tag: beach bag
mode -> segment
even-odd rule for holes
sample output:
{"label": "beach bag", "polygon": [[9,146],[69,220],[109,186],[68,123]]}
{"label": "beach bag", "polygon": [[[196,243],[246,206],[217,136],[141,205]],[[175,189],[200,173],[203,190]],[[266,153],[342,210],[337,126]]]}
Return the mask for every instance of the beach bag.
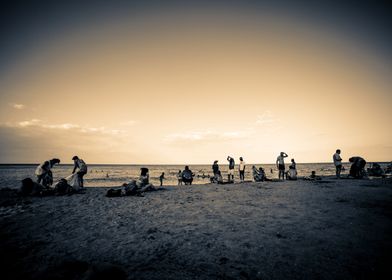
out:
{"label": "beach bag", "polygon": [[121,195],[121,189],[117,190],[113,189],[109,189],[106,194],[106,197],[120,197]]}
{"label": "beach bag", "polygon": [[67,183],[66,179],[62,178],[60,181],[55,184],[54,189],[55,193],[60,194],[58,195],[63,195],[67,194],[72,193],[72,187]]}
{"label": "beach bag", "polygon": [[68,183],[75,191],[79,191],[81,188],[78,175],[79,174],[75,173],[71,175],[65,178],[65,179]]}

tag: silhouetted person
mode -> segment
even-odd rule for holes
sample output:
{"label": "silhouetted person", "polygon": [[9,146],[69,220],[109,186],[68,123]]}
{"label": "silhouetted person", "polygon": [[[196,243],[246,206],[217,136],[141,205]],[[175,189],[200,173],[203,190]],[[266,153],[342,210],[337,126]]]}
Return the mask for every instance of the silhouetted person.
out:
{"label": "silhouetted person", "polygon": [[36,169],[35,174],[37,177],[37,183],[41,184],[41,180],[44,187],[48,187],[53,184],[53,175],[51,169],[52,168],[53,168],[55,164],[59,164],[60,160],[56,158],[53,158],[52,160],[46,161],[38,166]]}
{"label": "silhouetted person", "polygon": [[74,161],[74,168],[72,174],[74,174],[77,169],[79,169],[77,173],[80,187],[82,187],[84,186],[83,182],[83,178],[84,176],[87,172],[87,166],[85,162],[77,156],[75,156],[71,159]]}
{"label": "silhouetted person", "polygon": [[337,149],[335,154],[333,156],[333,160],[336,170],[336,176],[339,180],[342,169],[342,158],[340,156],[341,150],[339,149]]}
{"label": "silhouetted person", "polygon": [[160,182],[160,186],[163,186],[163,180],[166,178],[164,177],[165,173],[163,171],[159,178]]}
{"label": "silhouetted person", "polygon": [[284,180],[285,174],[285,167],[284,158],[288,157],[287,153],[281,152],[279,156],[277,157],[276,164],[279,171],[279,180],[281,177],[283,181]]}
{"label": "silhouetted person", "polygon": [[192,172],[189,168],[189,166],[185,166],[185,168],[182,173],[182,180],[185,184],[186,185],[191,185],[193,181],[194,173],[192,173]]}
{"label": "silhouetted person", "polygon": [[218,160],[215,160],[212,166],[213,176],[212,180],[210,181],[213,182],[218,182],[218,172],[220,176],[219,164],[218,166]]}
{"label": "silhouetted person", "polygon": [[245,162],[244,162],[242,157],[238,158],[240,159],[239,169],[240,181],[243,182],[244,182],[245,174]]}
{"label": "silhouetted person", "polygon": [[227,160],[229,163],[228,181],[229,182],[234,182],[234,171],[235,163],[234,158],[233,158],[229,156],[228,155]]}
{"label": "silhouetted person", "polygon": [[354,178],[360,179],[364,177],[365,173],[364,166],[365,168],[366,162],[362,157],[356,156],[357,157],[353,157],[349,158],[349,162],[353,163],[352,164],[350,168],[350,176]]}
{"label": "silhouetted person", "polygon": [[372,163],[370,168],[367,169],[369,177],[370,176],[381,177],[385,177],[385,173],[384,169],[381,168],[380,164],[376,163]]}

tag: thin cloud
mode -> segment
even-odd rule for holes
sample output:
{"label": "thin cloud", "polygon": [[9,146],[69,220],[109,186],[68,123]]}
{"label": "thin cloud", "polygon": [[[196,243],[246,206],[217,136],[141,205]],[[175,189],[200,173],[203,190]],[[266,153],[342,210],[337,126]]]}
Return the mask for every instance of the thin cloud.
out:
{"label": "thin cloud", "polygon": [[76,131],[81,133],[100,134],[113,135],[117,135],[126,134],[125,130],[107,128],[105,127],[94,127],[84,126],[77,124],[67,123],[57,124],[53,124],[47,123],[39,119],[32,119],[30,120],[23,121],[16,123],[11,123],[1,124],[1,126],[11,127],[15,128],[24,129],[31,129],[62,130],[69,130]]}
{"label": "thin cloud", "polygon": [[225,141],[238,139],[242,139],[248,137],[252,132],[251,130],[245,131],[238,131],[218,132],[210,130],[204,130],[202,131],[190,131],[182,133],[175,133],[167,135],[164,139],[167,142],[182,142],[186,141],[197,142],[210,142]]}
{"label": "thin cloud", "polygon": [[279,119],[274,117],[274,116],[271,111],[267,110],[261,115],[259,115],[257,116],[256,125],[260,126],[265,125],[270,125],[279,121]]}
{"label": "thin cloud", "polygon": [[10,104],[14,109],[21,110],[25,108],[26,106],[23,104],[11,103],[13,104]]}
{"label": "thin cloud", "polygon": [[136,120],[130,120],[120,123],[121,126],[133,126],[137,124],[138,123],[140,122]]}

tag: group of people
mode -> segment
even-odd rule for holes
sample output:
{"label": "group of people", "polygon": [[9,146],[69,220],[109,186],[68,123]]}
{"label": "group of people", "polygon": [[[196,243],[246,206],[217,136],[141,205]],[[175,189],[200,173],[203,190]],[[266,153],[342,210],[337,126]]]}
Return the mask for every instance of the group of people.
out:
{"label": "group of people", "polygon": [[87,164],[81,159],[77,156],[74,156],[72,159],[74,163],[74,167],[71,175],[66,178],[62,178],[53,186],[53,174],[51,169],[57,164],[61,162],[59,158],[54,158],[46,161],[42,163],[36,168],[35,173],[37,180],[35,183],[31,178],[26,178],[22,180],[21,195],[40,195],[63,194],[67,194],[79,191],[84,187],[84,182],[83,178],[86,173],[87,175]]}
{"label": "group of people", "polygon": [[[51,170],[55,165],[60,163],[60,159],[56,158],[51,159],[44,162],[37,167],[35,173],[38,181],[34,182],[29,178],[25,178],[22,182],[23,193],[34,195],[45,192],[50,193],[51,191],[66,192],[84,187],[84,182],[83,178],[87,171],[87,164],[77,156],[72,157],[74,164],[72,175],[62,179],[53,186],[53,174]],[[349,158],[351,165],[348,177],[357,178],[363,178],[368,174],[374,176],[385,176],[385,172],[379,164],[375,163],[365,172],[366,161],[362,157],[357,156]],[[155,188],[149,181],[149,172],[148,168],[142,167],[138,180],[132,180],[128,183],[123,184],[123,194],[128,195],[135,194],[151,190],[155,190]],[[228,167],[227,181],[224,180],[218,164],[218,160],[213,161],[212,170],[213,174],[210,178],[211,183],[226,184],[234,182],[235,159],[230,156],[227,157]],[[279,172],[278,176],[280,180],[297,180],[297,174],[296,163],[293,158],[287,172],[285,169],[285,160],[288,156],[285,152],[281,152],[276,160],[276,166]],[[183,171],[179,170],[176,176],[178,180],[178,185],[191,185],[195,174],[190,170],[189,166],[185,166]],[[253,180],[256,182],[271,181],[267,178],[265,170],[261,167],[257,168],[253,164],[252,169]],[[335,166],[336,176],[339,179],[344,168],[342,164],[341,152],[338,148],[332,158]],[[239,157],[238,171],[240,182],[245,182],[245,172],[246,166],[243,157]],[[166,177],[163,171],[159,178],[160,186],[163,186],[163,181]],[[308,178],[312,180],[322,178],[313,173]],[[392,163],[390,167],[392,173]]]}

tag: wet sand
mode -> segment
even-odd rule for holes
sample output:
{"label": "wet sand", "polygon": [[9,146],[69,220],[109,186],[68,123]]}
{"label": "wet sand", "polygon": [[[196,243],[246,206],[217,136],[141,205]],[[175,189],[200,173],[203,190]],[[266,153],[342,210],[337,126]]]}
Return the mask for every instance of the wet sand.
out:
{"label": "wet sand", "polygon": [[1,279],[85,279],[107,279],[107,272],[112,279],[235,279],[387,279],[391,271],[389,261],[392,256],[392,179],[356,180],[338,180],[327,178],[319,182],[297,181],[234,184],[230,185],[202,185],[166,187],[163,191],[146,193],[144,197],[124,197],[106,198],[106,188],[87,188],[86,194],[37,198],[16,198],[11,191],[2,191],[0,198]]}

